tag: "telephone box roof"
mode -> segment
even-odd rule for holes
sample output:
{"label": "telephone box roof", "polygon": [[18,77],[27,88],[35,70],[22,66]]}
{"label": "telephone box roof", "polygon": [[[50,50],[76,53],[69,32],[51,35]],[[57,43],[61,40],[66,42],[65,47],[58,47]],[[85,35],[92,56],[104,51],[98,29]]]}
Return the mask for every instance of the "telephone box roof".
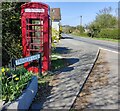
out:
{"label": "telephone box roof", "polygon": [[41,8],[39,7],[43,6],[47,8],[49,8],[49,5],[46,4],[41,2],[30,2],[26,3],[22,5],[21,4],[21,8],[26,8],[28,7],[31,8],[29,7],[34,8]]}

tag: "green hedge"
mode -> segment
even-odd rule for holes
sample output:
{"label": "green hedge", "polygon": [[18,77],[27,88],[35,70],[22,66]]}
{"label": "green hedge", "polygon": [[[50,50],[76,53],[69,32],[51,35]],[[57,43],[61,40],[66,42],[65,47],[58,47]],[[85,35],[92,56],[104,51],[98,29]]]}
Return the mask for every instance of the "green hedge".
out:
{"label": "green hedge", "polygon": [[116,39],[120,39],[118,32],[118,29],[102,29],[98,35],[99,38],[105,38]]}

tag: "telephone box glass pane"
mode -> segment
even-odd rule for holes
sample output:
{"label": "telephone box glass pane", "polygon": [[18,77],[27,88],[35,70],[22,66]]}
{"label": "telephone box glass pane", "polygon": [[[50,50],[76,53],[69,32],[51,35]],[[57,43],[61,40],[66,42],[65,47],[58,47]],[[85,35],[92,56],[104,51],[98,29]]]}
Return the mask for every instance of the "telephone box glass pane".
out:
{"label": "telephone box glass pane", "polygon": [[40,20],[34,19],[32,19],[32,24],[38,24],[36,25],[40,24]]}
{"label": "telephone box glass pane", "polygon": [[33,49],[34,51],[31,50],[30,52],[32,55],[36,53],[34,52],[37,52],[44,49],[43,48],[42,46],[43,44],[43,38],[42,40],[43,36],[43,25],[42,27],[43,23],[43,20],[37,19],[26,19],[27,24],[26,28],[27,30],[27,37],[31,38],[30,39],[30,49]]}

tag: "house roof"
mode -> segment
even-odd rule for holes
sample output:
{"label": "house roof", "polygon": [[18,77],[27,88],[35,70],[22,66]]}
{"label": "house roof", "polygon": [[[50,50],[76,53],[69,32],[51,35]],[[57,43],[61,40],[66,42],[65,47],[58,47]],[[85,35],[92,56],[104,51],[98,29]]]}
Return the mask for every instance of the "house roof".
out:
{"label": "house roof", "polygon": [[61,15],[60,8],[50,8],[50,15],[52,19],[57,20],[61,20]]}

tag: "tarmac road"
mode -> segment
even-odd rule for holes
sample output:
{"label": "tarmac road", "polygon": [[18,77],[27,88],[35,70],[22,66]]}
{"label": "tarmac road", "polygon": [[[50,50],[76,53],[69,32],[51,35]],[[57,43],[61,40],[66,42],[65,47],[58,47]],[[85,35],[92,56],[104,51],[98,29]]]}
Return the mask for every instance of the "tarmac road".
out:
{"label": "tarmac road", "polygon": [[100,40],[96,40],[92,38],[87,38],[75,36],[68,34],[62,34],[62,37],[65,38],[73,39],[79,41],[83,42],[94,45],[97,47],[100,47],[105,48],[110,50],[117,51],[117,53],[120,48],[120,45],[119,47],[118,43],[116,43],[108,41]]}

